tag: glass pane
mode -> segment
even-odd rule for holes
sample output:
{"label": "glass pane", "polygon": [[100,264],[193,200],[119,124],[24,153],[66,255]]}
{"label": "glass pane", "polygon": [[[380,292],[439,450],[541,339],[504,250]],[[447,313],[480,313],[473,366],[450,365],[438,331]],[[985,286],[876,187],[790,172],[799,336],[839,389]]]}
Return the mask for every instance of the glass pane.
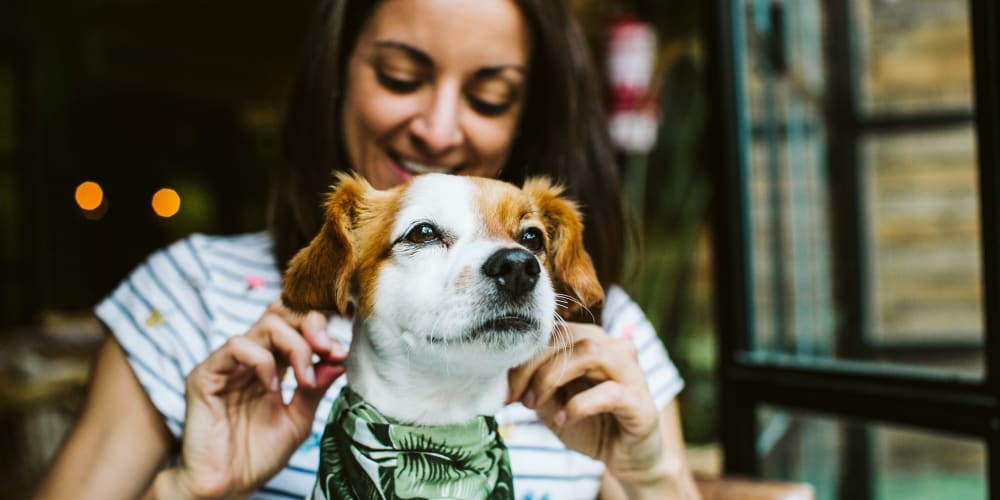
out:
{"label": "glass pane", "polygon": [[849,498],[861,489],[870,493],[870,497],[877,500],[987,499],[987,447],[979,440],[863,421],[854,421],[822,415],[790,411],[778,407],[764,406],[757,413],[760,432],[757,438],[758,457],[765,479],[803,481],[813,484],[819,500]]}
{"label": "glass pane", "polygon": [[876,356],[888,362],[914,362],[981,375],[983,371],[981,349],[983,338],[980,235],[974,130],[970,126],[941,132],[870,136],[862,144],[867,230],[866,252],[869,257],[869,343]]}
{"label": "glass pane", "polygon": [[823,96],[824,66],[821,44],[822,14],[820,2],[779,2],[754,0],[743,3],[743,24],[736,26],[743,43],[735,48],[741,54],[746,108],[744,147],[747,156],[746,177],[749,184],[749,221],[752,252],[754,312],[757,332],[753,342],[759,349],[809,355],[825,355],[832,352],[834,326],[827,196],[825,127],[822,118],[822,104],[818,96]]}
{"label": "glass pane", "polygon": [[[823,1],[747,0],[739,4],[735,33],[741,112],[743,161],[751,273],[751,345],[757,357],[794,357],[805,363],[833,358],[873,362],[885,367],[907,365],[979,377],[983,375],[981,283],[974,129],[966,125],[921,132],[870,133],[857,141],[859,220],[846,221],[846,229],[856,224],[861,244],[859,262],[833,260],[853,258],[834,252],[834,221],[843,216],[842,200],[832,198],[828,173],[854,165],[827,165],[826,118],[822,100],[826,67],[822,45],[824,37]],[[843,313],[856,304],[838,304],[834,293],[841,278],[852,282],[856,271],[859,282],[858,306],[862,309],[861,318]],[[901,17],[900,23],[923,18],[924,13]],[[932,9],[923,2],[911,2],[914,7]],[[864,8],[883,8],[875,0]],[[934,52],[936,58],[951,57],[946,53]]]}
{"label": "glass pane", "polygon": [[852,4],[858,41],[861,101],[862,109],[869,112],[923,111],[946,108],[972,109],[972,68],[968,6],[968,0],[853,0]]}

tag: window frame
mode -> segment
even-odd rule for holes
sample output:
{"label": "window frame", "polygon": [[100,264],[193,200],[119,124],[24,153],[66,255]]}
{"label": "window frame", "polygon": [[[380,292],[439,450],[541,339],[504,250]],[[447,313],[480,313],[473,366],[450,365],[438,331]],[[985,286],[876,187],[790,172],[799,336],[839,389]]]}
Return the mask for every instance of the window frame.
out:
{"label": "window frame", "polygon": [[[838,207],[839,225],[832,228],[836,276],[835,301],[842,318],[837,330],[838,356],[856,357],[871,349],[863,341],[866,288],[862,240],[864,232],[859,185],[858,138],[874,128],[882,131],[922,129],[972,122],[977,143],[983,298],[983,339],[984,373],[982,378],[947,377],[917,369],[893,369],[857,362],[806,363],[794,358],[752,352],[753,317],[746,181],[746,158],[740,139],[743,110],[736,72],[743,56],[734,49],[734,41],[743,37],[732,11],[739,0],[712,0],[703,4],[709,113],[703,157],[713,168],[713,278],[717,333],[718,424],[726,474],[760,475],[761,466],[756,454],[757,408],[764,404],[944,432],[981,439],[987,450],[987,488],[991,499],[1000,500],[1000,248],[1000,5],[992,0],[968,0],[973,57],[974,110],[923,113],[901,117],[877,114],[865,117],[858,111],[851,71],[828,71],[828,109],[847,110],[828,115],[827,157],[831,187],[830,195]],[[863,429],[845,434],[845,453],[856,459],[841,472],[841,486],[862,479],[849,492],[841,487],[841,498],[871,498],[870,455]],[[825,55],[834,66],[850,63],[850,0],[825,1],[827,44]],[[947,344],[946,348],[963,349],[969,346]]]}

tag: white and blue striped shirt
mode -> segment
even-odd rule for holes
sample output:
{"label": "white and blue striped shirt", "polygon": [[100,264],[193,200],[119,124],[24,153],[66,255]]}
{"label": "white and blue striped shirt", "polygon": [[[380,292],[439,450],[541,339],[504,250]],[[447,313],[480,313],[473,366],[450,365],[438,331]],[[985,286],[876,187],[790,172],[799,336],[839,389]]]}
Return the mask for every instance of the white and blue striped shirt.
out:
{"label": "white and blue striped shirt", "polygon": [[[181,435],[185,414],[185,378],[192,368],[231,337],[245,333],[281,292],[280,275],[271,253],[271,240],[265,232],[234,236],[191,235],[153,254],[96,307],[97,315],[109,328],[123,348],[134,371],[175,437]],[[604,464],[569,450],[538,420],[535,412],[516,403],[503,408],[496,417],[510,452],[516,497],[525,500],[588,499],[596,497]],[[657,406],[662,410],[682,388],[683,382],[642,310],[619,287],[608,289],[603,315],[603,327],[612,336],[631,337],[639,351],[639,360]],[[288,466],[251,497],[262,499],[303,498],[311,491],[318,463],[319,440],[332,402],[345,383],[343,376],[332,386],[319,406],[313,425],[313,433],[291,457]],[[330,334],[349,347],[351,330],[348,320],[337,318],[330,322]],[[293,378],[283,381],[283,389],[289,397],[296,384]]]}

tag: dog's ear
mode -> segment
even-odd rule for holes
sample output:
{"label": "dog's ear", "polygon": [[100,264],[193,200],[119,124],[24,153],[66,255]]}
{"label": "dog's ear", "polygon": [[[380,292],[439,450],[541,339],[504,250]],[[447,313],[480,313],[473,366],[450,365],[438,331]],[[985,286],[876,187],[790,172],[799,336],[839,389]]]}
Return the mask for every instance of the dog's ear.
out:
{"label": "dog's ear", "polygon": [[326,202],[325,220],[321,229],[308,246],[300,250],[291,260],[283,278],[282,302],[292,311],[303,312],[310,310],[335,311],[343,315],[347,312],[350,284],[355,265],[355,246],[353,240],[352,227],[358,202],[372,187],[360,177],[342,173],[337,175],[338,183]]}
{"label": "dog's ear", "polygon": [[531,197],[543,220],[549,241],[548,250],[549,269],[556,293],[569,295],[574,299],[569,301],[559,300],[560,305],[557,312],[564,318],[576,318],[583,308],[589,308],[603,301],[604,293],[595,271],[592,261],[583,244],[583,226],[582,217],[574,203],[561,197],[563,187],[555,186],[546,178],[531,178],[524,183],[523,191]]}

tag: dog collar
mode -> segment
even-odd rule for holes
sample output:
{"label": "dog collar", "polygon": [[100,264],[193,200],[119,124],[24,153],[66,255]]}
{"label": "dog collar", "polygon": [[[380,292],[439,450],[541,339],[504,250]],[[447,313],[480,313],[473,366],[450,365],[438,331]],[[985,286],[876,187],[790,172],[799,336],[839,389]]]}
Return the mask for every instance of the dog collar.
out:
{"label": "dog collar", "polygon": [[513,498],[512,476],[506,448],[497,430],[496,420],[490,416],[479,416],[466,423],[442,426],[423,426],[402,424],[384,416],[346,386],[333,405],[321,442],[319,471],[314,493],[322,493],[325,498],[368,499],[422,498],[429,499],[483,499],[496,500]]}

